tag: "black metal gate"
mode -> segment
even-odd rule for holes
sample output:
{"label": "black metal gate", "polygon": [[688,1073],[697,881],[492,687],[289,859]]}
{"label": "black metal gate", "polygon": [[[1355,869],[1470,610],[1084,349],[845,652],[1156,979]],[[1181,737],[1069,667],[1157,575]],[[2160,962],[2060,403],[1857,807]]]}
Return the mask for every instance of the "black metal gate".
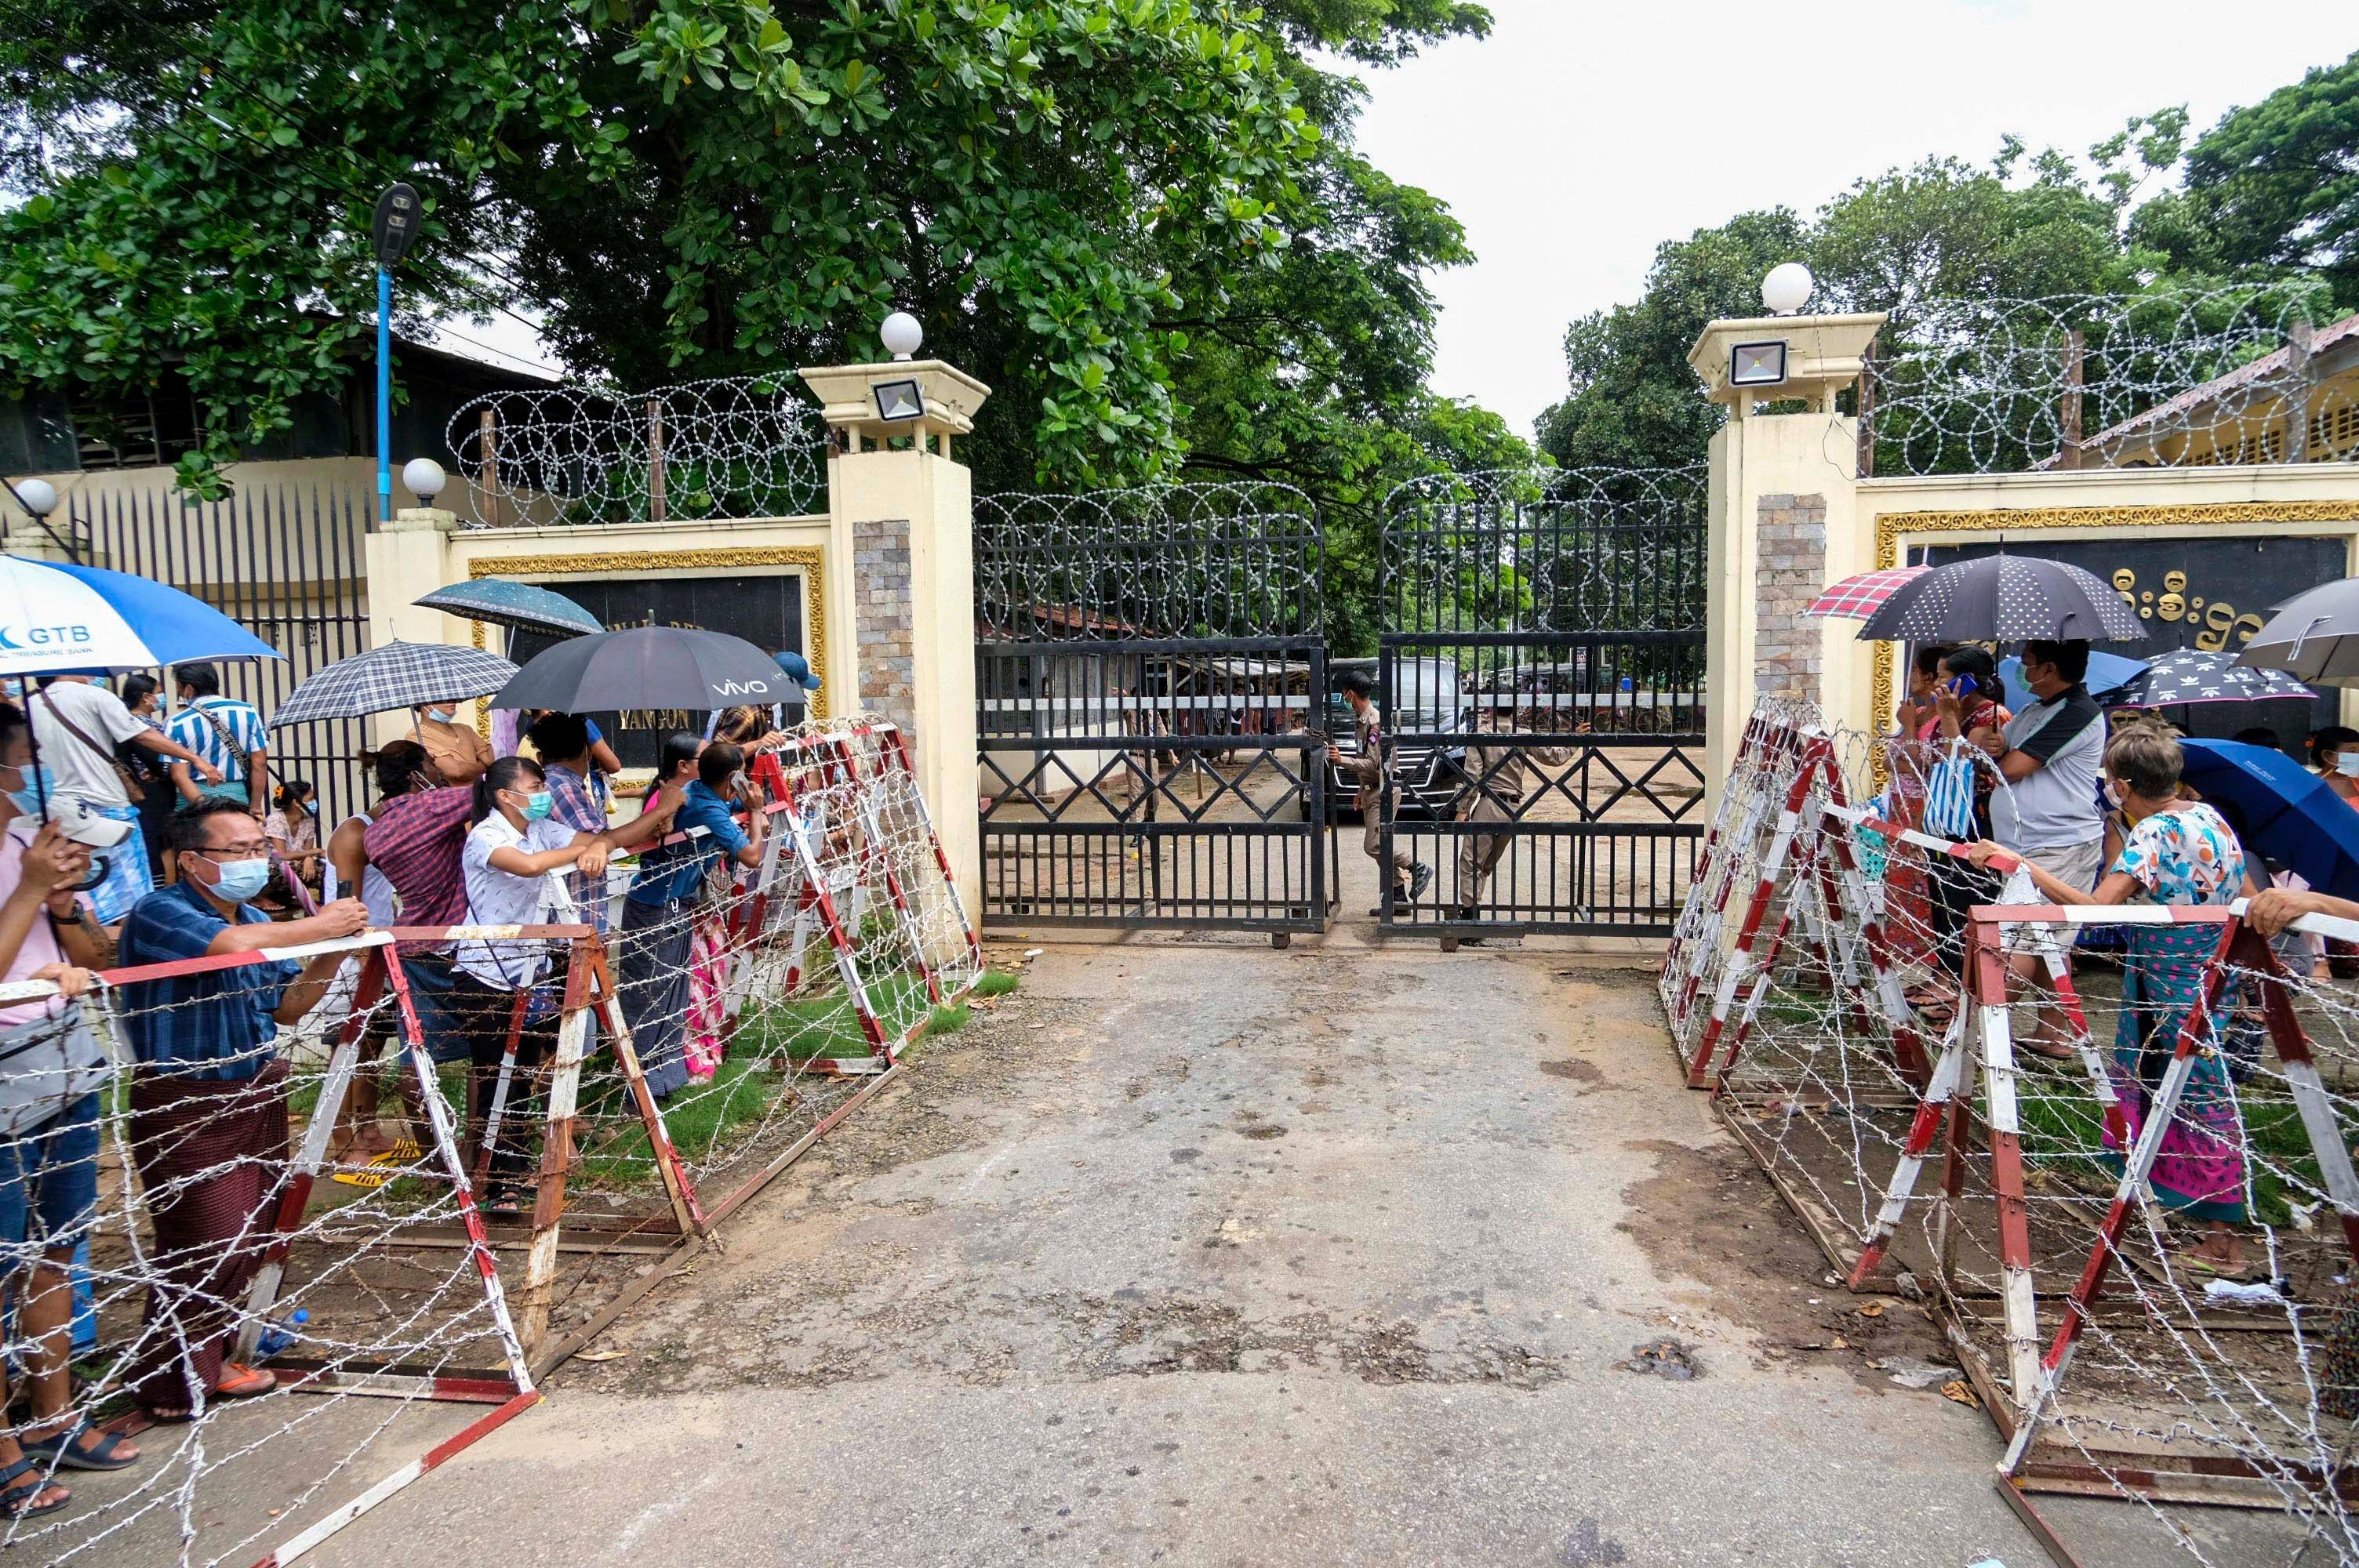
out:
{"label": "black metal gate", "polygon": [[1385,926],[1455,937],[1523,932],[1647,935],[1669,933],[1690,876],[1701,833],[1705,528],[1703,470],[1534,470],[1413,481],[1390,497],[1384,545],[1386,621],[1379,641],[1378,693],[1393,752],[1380,840],[1386,865],[1401,850],[1432,873],[1419,896],[1381,895]]}
{"label": "black metal gate", "polygon": [[1334,884],[1322,762],[1327,677],[1320,615],[1320,526],[1309,499],[1288,486],[1171,486],[1082,496],[1002,495],[976,501],[975,568],[984,917],[1001,926],[1102,925],[1242,929],[1284,935],[1325,929]]}
{"label": "black metal gate", "polygon": [[[254,703],[266,720],[294,687],[316,670],[369,647],[365,548],[372,500],[343,491],[245,486],[221,502],[196,504],[160,486],[141,492],[113,491],[71,497],[62,541],[82,559],[170,584],[211,604],[287,656],[281,661],[234,660],[218,664],[224,694]],[[314,783],[322,833],[369,798],[358,755],[366,737],[362,721],[305,723],[269,733],[273,785],[296,778]]]}

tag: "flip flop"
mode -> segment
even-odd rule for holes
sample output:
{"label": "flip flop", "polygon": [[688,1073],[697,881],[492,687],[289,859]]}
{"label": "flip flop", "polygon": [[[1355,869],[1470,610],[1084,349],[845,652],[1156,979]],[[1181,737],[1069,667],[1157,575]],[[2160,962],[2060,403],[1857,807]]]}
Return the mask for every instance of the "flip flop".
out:
{"label": "flip flop", "polygon": [[[33,1500],[51,1484],[38,1465],[28,1458],[21,1459],[0,1470],[0,1516],[14,1521],[42,1516],[62,1508],[72,1499],[71,1491],[60,1488],[65,1495],[45,1505],[32,1506]],[[29,1476],[30,1479],[17,1479]]]}
{"label": "flip flop", "polygon": [[2224,1265],[2190,1251],[2182,1251],[2172,1254],[2172,1262],[2192,1272],[2211,1275],[2230,1282],[2249,1282],[2257,1277],[2256,1271],[2258,1266],[2256,1260],[2248,1259],[2234,1267]]}
{"label": "flip flop", "polygon": [[[136,1457],[116,1457],[117,1451],[128,1443],[121,1433],[92,1428],[85,1419],[78,1418],[68,1429],[48,1439],[21,1439],[19,1446],[26,1454],[52,1458],[62,1468],[103,1472],[122,1469],[138,1462]],[[99,1440],[94,1447],[85,1449],[75,1442],[85,1432],[93,1433]]]}
{"label": "flip flop", "polygon": [[405,1136],[389,1151],[372,1157],[363,1168],[340,1172],[330,1179],[333,1182],[366,1189],[377,1188],[417,1162],[420,1152],[417,1143]]}
{"label": "flip flop", "polygon": [[212,1392],[216,1400],[236,1400],[260,1397],[273,1391],[279,1384],[275,1373],[241,1364],[223,1362],[222,1379]]}

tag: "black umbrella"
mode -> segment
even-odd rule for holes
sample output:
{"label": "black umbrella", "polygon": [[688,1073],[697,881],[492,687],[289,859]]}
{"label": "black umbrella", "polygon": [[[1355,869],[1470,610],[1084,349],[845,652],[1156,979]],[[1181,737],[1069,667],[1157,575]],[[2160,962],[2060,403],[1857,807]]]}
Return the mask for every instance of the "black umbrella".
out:
{"label": "black umbrella", "polygon": [[1940,566],[1896,589],[1858,633],[1859,640],[1931,642],[2041,639],[2129,642],[2146,639],[2136,616],[2114,589],[2088,571],[2056,561],[2002,554]]}
{"label": "black umbrella", "polygon": [[585,635],[557,643],[535,657],[492,698],[493,707],[574,712],[626,708],[717,709],[734,706],[802,700],[802,689],[756,644],[729,634],[697,629],[651,626]]}

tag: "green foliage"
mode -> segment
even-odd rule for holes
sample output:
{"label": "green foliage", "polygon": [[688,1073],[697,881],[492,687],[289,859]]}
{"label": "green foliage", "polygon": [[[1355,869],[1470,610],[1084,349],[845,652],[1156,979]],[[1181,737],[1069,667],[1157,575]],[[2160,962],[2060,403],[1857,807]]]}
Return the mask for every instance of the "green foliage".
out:
{"label": "green foliage", "polygon": [[[1436,38],[1486,30],[1487,14],[1453,0],[1282,0],[1266,9],[1203,0],[408,0],[361,27],[332,0],[234,0],[136,8],[33,0],[0,50],[10,93],[0,169],[32,198],[0,218],[0,394],[39,383],[103,398],[134,394],[184,360],[206,439],[189,478],[288,425],[290,399],[342,382],[375,308],[365,223],[376,192],[397,177],[421,189],[429,217],[398,285],[409,306],[462,313],[529,301],[567,363],[626,384],[770,371],[874,353],[874,324],[897,305],[919,315],[934,351],[995,386],[975,446],[1005,470],[992,480],[1078,487],[1170,476],[1193,448],[1207,464],[1281,471],[1339,431],[1366,446],[1420,416],[1432,311],[1418,274],[1465,259],[1459,228],[1431,198],[1386,180],[1347,148],[1354,88],[1307,63],[1313,49],[1381,63]],[[1382,469],[1378,457],[1317,452],[1339,494]]]}
{"label": "green foliage", "polygon": [[2359,308],[2359,52],[2338,65],[2319,68],[2252,106],[2233,110],[2188,150],[2186,189],[2157,198],[2138,211],[2129,228],[2133,240],[2166,255],[2174,269],[2212,274],[2255,267],[2310,269],[2327,278],[2339,308]]}

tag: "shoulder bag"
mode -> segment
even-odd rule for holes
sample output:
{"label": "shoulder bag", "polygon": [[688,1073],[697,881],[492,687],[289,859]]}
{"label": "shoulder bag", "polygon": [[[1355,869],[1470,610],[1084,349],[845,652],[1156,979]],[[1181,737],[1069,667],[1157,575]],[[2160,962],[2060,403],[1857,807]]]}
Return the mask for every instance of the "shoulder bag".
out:
{"label": "shoulder bag", "polygon": [[103,747],[70,719],[56,703],[49,690],[44,687],[39,696],[51,716],[71,736],[114,772],[128,800],[135,804],[145,802],[145,791],[127,767],[114,752]]}

